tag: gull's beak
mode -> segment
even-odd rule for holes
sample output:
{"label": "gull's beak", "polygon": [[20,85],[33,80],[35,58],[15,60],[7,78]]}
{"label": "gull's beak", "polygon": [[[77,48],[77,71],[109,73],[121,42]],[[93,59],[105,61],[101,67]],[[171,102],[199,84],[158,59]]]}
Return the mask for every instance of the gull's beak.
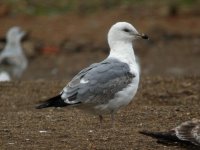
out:
{"label": "gull's beak", "polygon": [[148,41],[149,37],[145,34],[144,33],[140,34],[139,33],[134,35],[143,39],[147,39]]}
{"label": "gull's beak", "polygon": [[30,39],[31,31],[24,31],[24,35],[25,34],[22,38],[22,41],[26,41]]}
{"label": "gull's beak", "polygon": [[141,36],[142,39],[147,39],[148,41],[149,38],[146,34],[142,33]]}
{"label": "gull's beak", "polygon": [[0,37],[0,43],[3,42],[1,43],[6,43],[6,37]]}

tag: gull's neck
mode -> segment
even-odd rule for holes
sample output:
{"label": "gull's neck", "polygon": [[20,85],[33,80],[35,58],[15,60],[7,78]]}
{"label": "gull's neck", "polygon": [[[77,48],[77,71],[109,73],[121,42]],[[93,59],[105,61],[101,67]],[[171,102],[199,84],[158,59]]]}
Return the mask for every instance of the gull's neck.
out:
{"label": "gull's neck", "polygon": [[130,64],[136,63],[135,62],[135,56],[132,44],[133,43],[129,41],[127,42],[122,41],[119,41],[115,42],[109,43],[110,47],[110,53],[108,57],[110,58],[114,58],[118,59],[123,62]]}
{"label": "gull's neck", "polygon": [[21,47],[21,45],[20,40],[14,40],[16,41],[12,40],[8,40],[8,42],[6,44],[5,49],[8,49],[10,51],[11,50],[19,53],[23,53]]}

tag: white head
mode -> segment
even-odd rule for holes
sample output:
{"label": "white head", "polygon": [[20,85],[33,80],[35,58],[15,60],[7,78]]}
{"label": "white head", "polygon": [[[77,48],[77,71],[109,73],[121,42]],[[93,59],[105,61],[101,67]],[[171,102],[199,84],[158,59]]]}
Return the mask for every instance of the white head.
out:
{"label": "white head", "polygon": [[110,29],[108,33],[108,42],[110,47],[112,48],[112,46],[118,42],[128,43],[132,43],[133,40],[136,39],[140,38],[147,39],[149,38],[147,36],[143,34],[139,34],[137,30],[129,23],[125,22],[117,22],[117,23],[113,25]]}
{"label": "white head", "polygon": [[8,32],[7,33],[6,37],[8,42],[19,42],[26,33],[27,32],[23,31],[20,27],[15,26],[15,27],[10,28]]}

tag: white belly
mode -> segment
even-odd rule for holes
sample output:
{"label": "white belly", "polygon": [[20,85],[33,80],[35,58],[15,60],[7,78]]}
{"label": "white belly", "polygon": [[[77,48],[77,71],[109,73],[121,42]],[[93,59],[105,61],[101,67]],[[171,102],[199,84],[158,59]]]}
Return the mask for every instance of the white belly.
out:
{"label": "white belly", "polygon": [[127,87],[115,94],[115,97],[113,99],[109,100],[107,104],[103,104],[95,106],[96,113],[100,114],[109,113],[112,111],[116,111],[122,107],[127,105],[131,102],[137,91],[139,82],[139,76],[135,77],[132,81],[133,82],[129,84],[128,87]]}

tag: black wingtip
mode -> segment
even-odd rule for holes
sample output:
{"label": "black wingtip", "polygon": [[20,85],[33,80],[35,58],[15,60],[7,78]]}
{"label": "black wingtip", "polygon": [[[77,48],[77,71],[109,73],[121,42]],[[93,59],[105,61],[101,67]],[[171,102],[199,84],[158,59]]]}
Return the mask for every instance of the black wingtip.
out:
{"label": "black wingtip", "polygon": [[37,109],[41,109],[49,107],[63,107],[67,105],[69,104],[67,104],[61,99],[61,95],[57,95],[57,96],[51,98],[45,101],[40,104],[38,104],[35,108]]}
{"label": "black wingtip", "polygon": [[48,107],[48,103],[44,103],[46,102],[39,104],[36,106],[35,107],[36,109],[40,109],[47,108]]}
{"label": "black wingtip", "polygon": [[179,141],[179,140],[176,136],[174,132],[155,132],[143,130],[144,131],[139,131],[139,133],[144,135],[149,136],[153,138],[165,140],[174,141]]}
{"label": "black wingtip", "polygon": [[143,130],[145,131],[139,131],[139,133],[144,135],[149,136],[153,138],[157,139],[157,142],[163,144],[179,144],[185,146],[187,146],[192,149],[195,148],[195,150],[198,150],[196,149],[200,150],[200,146],[198,145],[193,145],[195,144],[190,141],[187,141],[179,139],[176,135],[173,130],[168,132],[157,132],[147,131]]}

